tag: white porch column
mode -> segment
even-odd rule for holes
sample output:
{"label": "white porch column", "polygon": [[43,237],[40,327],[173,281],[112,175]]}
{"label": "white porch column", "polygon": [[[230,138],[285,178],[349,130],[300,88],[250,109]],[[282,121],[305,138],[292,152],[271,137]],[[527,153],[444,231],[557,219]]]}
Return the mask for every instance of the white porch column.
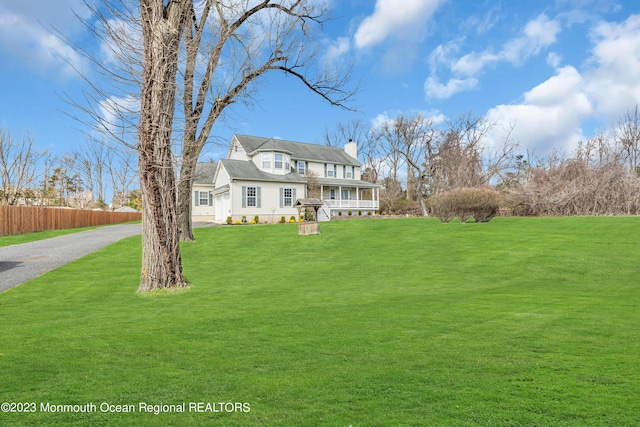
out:
{"label": "white porch column", "polygon": [[360,201],[359,191],[359,187],[356,187],[356,204],[358,209],[360,209],[361,206]]}

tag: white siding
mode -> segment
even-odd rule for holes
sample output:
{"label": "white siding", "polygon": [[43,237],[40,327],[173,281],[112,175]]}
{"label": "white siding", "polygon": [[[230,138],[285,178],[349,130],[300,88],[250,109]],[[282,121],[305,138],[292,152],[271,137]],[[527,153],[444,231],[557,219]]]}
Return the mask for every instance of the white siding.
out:
{"label": "white siding", "polygon": [[[296,189],[296,198],[300,198],[304,197],[305,185],[301,183],[292,183],[256,182],[238,181],[231,184],[232,199],[231,206],[232,216],[233,220],[241,220],[244,215],[248,221],[253,219],[255,215],[259,216],[261,222],[279,222],[281,216],[285,216],[288,221],[292,215],[297,217],[297,209],[294,207],[280,207],[280,188],[292,188]],[[242,186],[247,186],[260,187],[260,207],[247,207],[243,208],[242,191]]]}
{"label": "white siding", "polygon": [[[215,210],[213,204],[213,196],[209,196],[213,190],[213,186],[209,185],[207,186],[194,184],[191,196],[192,202],[192,220],[196,221],[199,220],[213,220],[215,216]],[[207,204],[205,205],[195,202],[196,193],[197,191],[198,195],[202,192],[206,194]]]}

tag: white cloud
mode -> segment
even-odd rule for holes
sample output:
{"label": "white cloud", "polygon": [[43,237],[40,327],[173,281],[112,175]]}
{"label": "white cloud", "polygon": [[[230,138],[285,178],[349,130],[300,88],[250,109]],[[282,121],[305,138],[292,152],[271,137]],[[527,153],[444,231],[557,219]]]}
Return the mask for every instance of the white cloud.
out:
{"label": "white cloud", "polygon": [[426,81],[424,87],[425,93],[429,98],[447,99],[457,93],[472,89],[476,87],[478,83],[477,78],[457,79],[453,78],[448,81],[447,84],[443,84],[433,77],[429,77]]}
{"label": "white cloud", "polygon": [[354,36],[355,46],[358,48],[364,48],[373,46],[382,42],[389,37],[401,38],[409,36],[414,36],[417,32],[432,15],[442,2],[442,0],[377,0],[373,14],[364,19],[358,28]]}
{"label": "white cloud", "polygon": [[345,37],[339,37],[334,42],[330,44],[325,53],[324,57],[324,61],[328,63],[333,63],[338,60],[350,51],[351,45],[349,38]]}
{"label": "white cloud", "polygon": [[542,50],[554,44],[561,30],[561,26],[557,20],[551,20],[544,14],[542,14],[527,23],[524,30],[524,35],[504,45],[502,53],[499,56],[512,63],[518,64],[529,57],[539,54]]}
{"label": "white cloud", "polygon": [[455,62],[451,68],[451,71],[457,74],[462,75],[471,76],[476,75],[488,64],[499,61],[500,57],[487,51],[480,53],[475,53],[475,52],[465,55]]}
{"label": "white cloud", "polygon": [[546,62],[551,66],[551,67],[556,68],[559,66],[562,61],[562,57],[556,53],[554,52],[550,52],[547,56]]}
{"label": "white cloud", "polygon": [[[522,35],[503,44],[499,52],[495,52],[491,47],[481,52],[471,52],[455,60],[451,56],[459,51],[459,46],[455,44],[440,45],[430,54],[431,75],[425,83],[425,92],[428,97],[432,96],[443,99],[448,98],[457,93],[475,88],[478,82],[477,76],[488,66],[500,62],[506,62],[516,65],[520,65],[531,56],[538,55],[544,49],[554,44],[561,29],[559,21],[549,19],[546,15],[542,14],[527,23],[522,31]],[[439,83],[435,76],[439,64],[449,68],[451,75],[446,85]]]}
{"label": "white cloud", "polygon": [[123,97],[113,96],[103,100],[99,104],[100,124],[107,132],[118,135],[123,131],[122,127],[128,126],[131,122],[135,122],[135,118],[139,115],[140,103],[140,99],[132,95],[128,95]]}
{"label": "white cloud", "polygon": [[63,7],[58,3],[45,0],[34,0],[28,2],[14,1],[0,5],[0,49],[8,53],[17,60],[24,63],[37,72],[50,75],[56,78],[68,78],[74,76],[77,70],[84,70],[88,62],[54,33],[58,31],[69,38],[83,29],[82,24],[74,14],[75,11],[79,16],[86,18],[88,14],[88,10],[82,0],[68,0]]}
{"label": "white cloud", "polygon": [[621,23],[601,23],[594,29],[593,36],[595,43],[590,61],[592,68],[585,73],[585,77],[588,81],[587,86],[588,93],[594,100],[600,113],[604,116],[613,119],[623,114],[627,110],[640,103],[640,15],[632,15]]}
{"label": "white cloud", "polygon": [[489,135],[490,145],[499,146],[504,135],[503,128],[515,125],[512,135],[514,141],[528,147],[535,147],[539,154],[544,155],[549,153],[553,149],[571,150],[583,135],[580,127],[582,122],[593,115],[593,107],[584,90],[584,80],[575,68],[567,66],[558,70],[557,74],[524,94],[524,100],[523,104],[507,105],[499,105],[489,110],[487,115],[490,120],[501,125],[493,129]]}

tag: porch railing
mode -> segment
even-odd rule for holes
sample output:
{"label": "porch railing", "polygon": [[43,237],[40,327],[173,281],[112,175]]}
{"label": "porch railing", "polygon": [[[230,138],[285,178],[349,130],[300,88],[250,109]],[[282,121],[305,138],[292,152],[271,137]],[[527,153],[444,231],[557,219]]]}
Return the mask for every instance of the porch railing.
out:
{"label": "porch railing", "polygon": [[379,209],[379,202],[372,200],[345,200],[325,199],[324,201],[330,209],[342,208],[345,209]]}

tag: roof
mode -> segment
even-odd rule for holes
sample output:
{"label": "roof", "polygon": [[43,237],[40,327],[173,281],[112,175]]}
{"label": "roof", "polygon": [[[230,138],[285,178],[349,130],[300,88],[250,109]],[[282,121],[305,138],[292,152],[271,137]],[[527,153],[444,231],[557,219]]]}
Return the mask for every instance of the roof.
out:
{"label": "roof", "polygon": [[253,155],[258,152],[263,151],[279,151],[287,153],[291,155],[292,159],[346,165],[361,166],[360,162],[349,155],[342,148],[298,142],[269,138],[235,134],[234,136],[248,155]]}
{"label": "roof", "polygon": [[300,198],[302,199],[297,199],[294,205],[296,207],[317,207],[321,206],[324,202],[321,200],[317,198]]}
{"label": "roof", "polygon": [[113,212],[140,212],[134,208],[127,206],[122,206],[118,208]]}
{"label": "roof", "polygon": [[295,172],[292,172],[285,175],[275,175],[259,170],[252,161],[248,161],[228,159],[221,159],[220,162],[227,172],[231,179],[247,181],[283,182],[294,183],[306,183],[307,179]]}
{"label": "roof", "polygon": [[372,183],[367,181],[351,179],[346,179],[324,178],[321,177],[316,179],[317,183],[324,186],[340,186],[347,187],[370,188],[382,188],[382,186],[378,184]]}
{"label": "roof", "polygon": [[214,185],[214,178],[216,167],[216,163],[212,161],[208,162],[197,162],[196,166],[193,183],[201,185]]}

